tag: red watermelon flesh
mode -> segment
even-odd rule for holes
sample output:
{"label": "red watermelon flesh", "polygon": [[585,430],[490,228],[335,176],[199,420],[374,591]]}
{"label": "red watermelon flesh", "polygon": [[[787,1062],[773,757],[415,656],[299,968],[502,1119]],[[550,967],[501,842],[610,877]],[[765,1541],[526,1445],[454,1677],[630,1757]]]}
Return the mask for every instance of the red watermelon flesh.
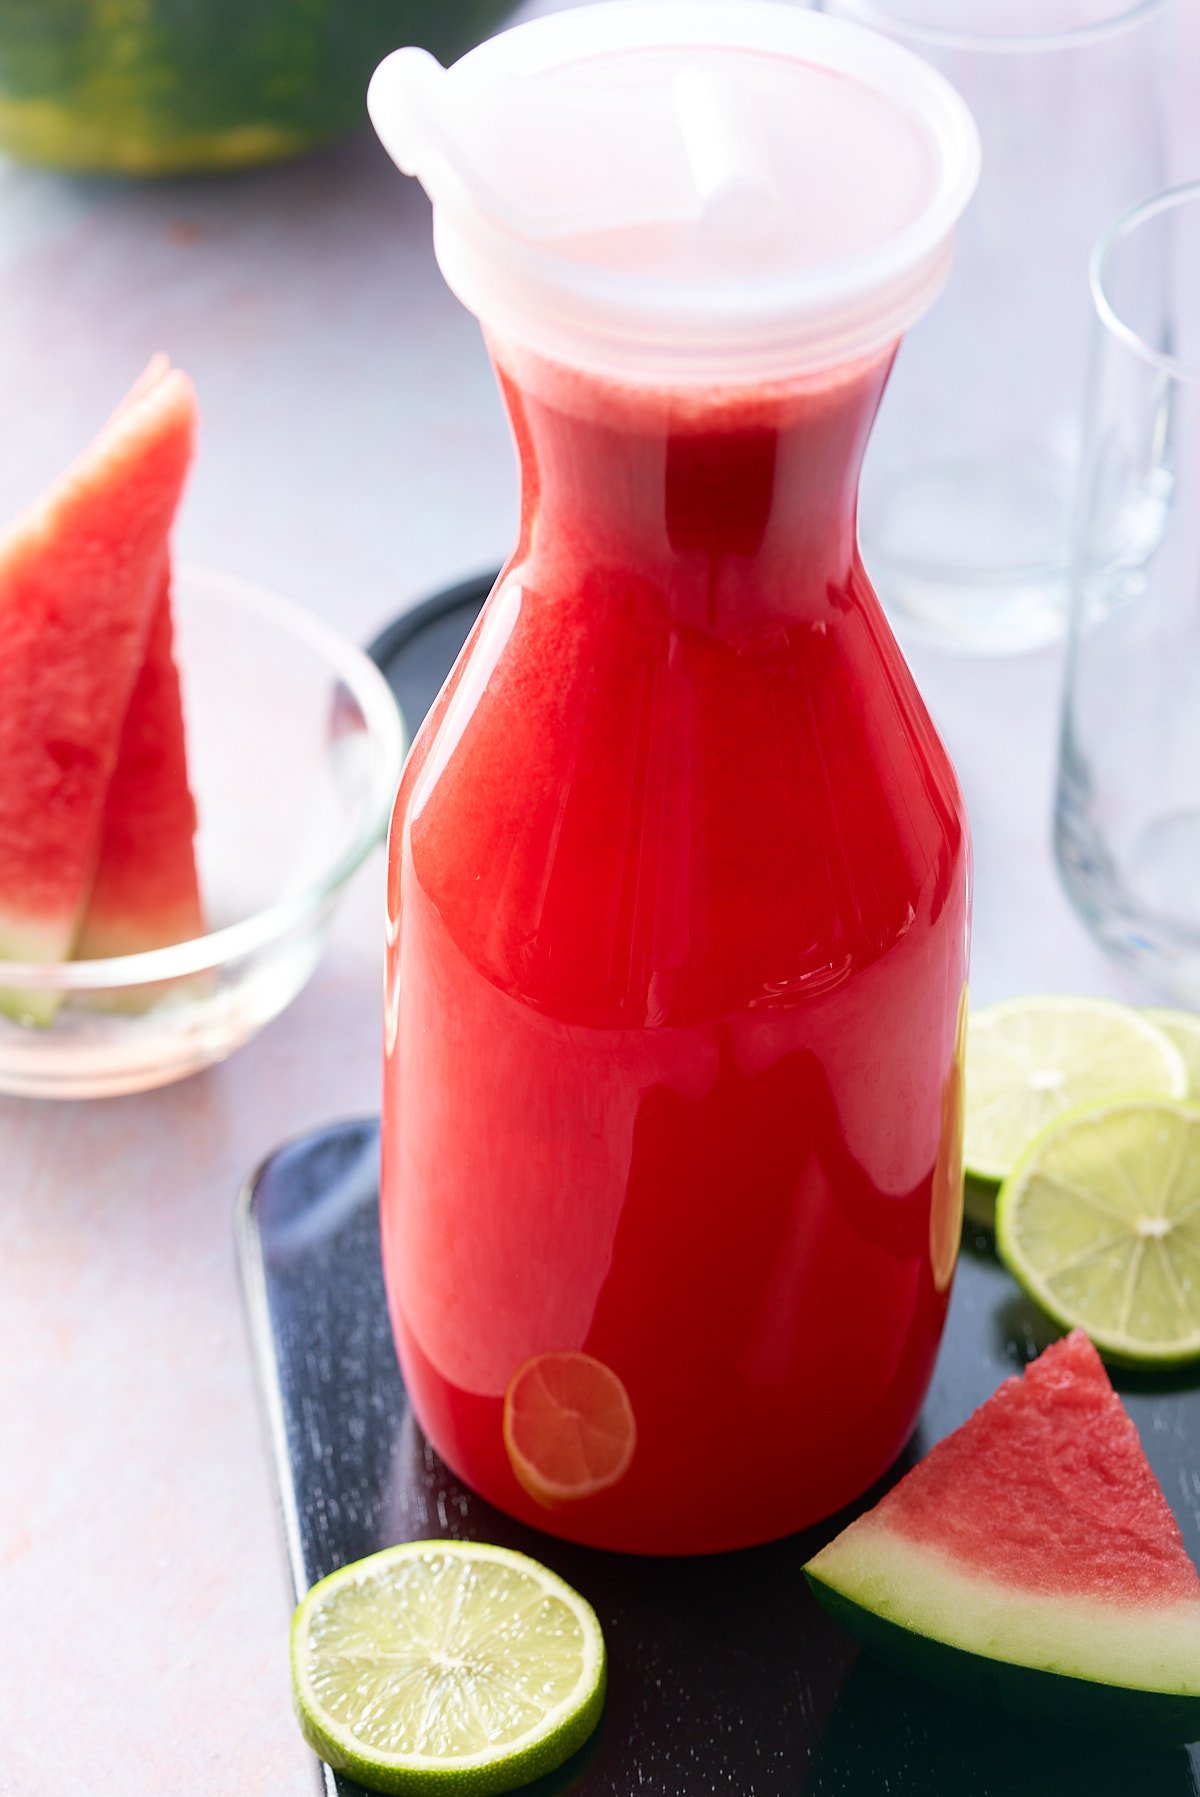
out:
{"label": "red watermelon flesh", "polygon": [[194,938],[203,933],[204,926],[193,846],[197,811],[189,788],[179,674],[173,656],[169,572],[163,571],[146,651],[125,718],[116,764],[106,793],[98,859],[83,925],[75,945],[75,958],[97,958],[133,953]]}
{"label": "red watermelon flesh", "polygon": [[[1008,1378],[978,1412],[939,1445],[883,1501],[889,1526],[913,1542],[935,1546],[963,1565],[1022,1589],[1072,1593],[1084,1588],[1106,1593],[1114,1602],[1178,1598],[1200,1601],[1200,1577],[1185,1551],[1179,1528],[1143,1452],[1135,1426],[1112,1387],[1098,1353],[1081,1329],[1048,1348],[1021,1378]],[[1001,1541],[992,1529],[981,1535],[978,1518],[995,1506],[997,1492],[1004,1492],[1013,1515],[1005,1518]],[[947,1484],[956,1494],[953,1506],[943,1501]]]}
{"label": "red watermelon flesh", "polygon": [[970,1687],[961,1662],[989,1663],[992,1691],[1003,1700],[1006,1686],[994,1676],[1000,1667],[1042,1676],[1015,1684],[1017,1706],[1053,1713],[1059,1696],[1070,1713],[1087,1714],[1079,1692],[1103,1687],[1101,1707],[1092,1719],[1121,1728],[1123,1696],[1135,1697],[1133,1727],[1179,1739],[1200,1738],[1200,1578],[1183,1545],[1181,1533],[1096,1351],[1083,1331],[1053,1344],[1020,1378],[1009,1378],[973,1416],[936,1447],[871,1510],[851,1524],[809,1563],[805,1570],[817,1598],[866,1639],[936,1678]]}
{"label": "red watermelon flesh", "polygon": [[[86,452],[0,540],[0,958],[35,961],[64,960],[71,952],[96,865],[105,799],[133,686],[143,660],[164,566],[167,539],[192,454],[196,415],[194,391],[186,376],[152,366],[135,392]],[[54,1005],[17,992],[0,993],[0,1008],[43,1019],[53,1014]]]}

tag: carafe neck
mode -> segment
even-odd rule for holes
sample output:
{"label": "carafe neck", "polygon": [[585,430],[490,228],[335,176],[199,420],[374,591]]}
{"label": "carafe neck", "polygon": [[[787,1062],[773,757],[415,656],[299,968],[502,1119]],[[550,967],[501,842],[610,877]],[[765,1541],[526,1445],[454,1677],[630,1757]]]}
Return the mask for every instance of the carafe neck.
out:
{"label": "carafe neck", "polygon": [[751,625],[770,615],[818,617],[843,598],[855,563],[857,490],[862,457],[894,353],[802,379],[744,390],[627,387],[494,344],[492,348],[515,436],[521,470],[521,532],[518,558],[632,586],[675,617],[718,631]]}

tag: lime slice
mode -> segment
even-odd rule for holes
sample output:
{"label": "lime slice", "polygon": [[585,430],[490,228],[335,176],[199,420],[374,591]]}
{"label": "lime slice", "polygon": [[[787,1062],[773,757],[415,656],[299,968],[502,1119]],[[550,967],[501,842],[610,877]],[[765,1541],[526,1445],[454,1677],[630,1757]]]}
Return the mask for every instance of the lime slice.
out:
{"label": "lime slice", "polygon": [[1189,1096],[1200,1099],[1200,1013],[1167,1008],[1145,1008],[1142,1014],[1168,1036],[1183,1057],[1189,1077]]}
{"label": "lime slice", "polygon": [[1064,1327],[1082,1326],[1105,1357],[1134,1366],[1170,1366],[1200,1357],[1200,1106],[1153,1099],[1129,1099],[1077,1112],[1058,1121],[1033,1144],[1001,1188],[996,1203],[996,1238],[1000,1255],[1028,1295]]}
{"label": "lime slice", "polygon": [[994,1183],[1004,1178],[1033,1139],[1057,1118],[1074,1109],[1133,1094],[1182,1100],[1188,1092],[1187,1070],[1181,1054],[1162,1031],[1135,1009],[1109,1001],[1078,997],[1032,997],[997,1003],[972,1014],[968,1029],[964,1163],[969,1176]]}
{"label": "lime slice", "polygon": [[593,1731],[604,1703],[607,1658],[601,1628],[592,1607],[556,1574],[525,1555],[481,1543],[447,1540],[405,1543],[346,1566],[315,1585],[295,1610],[291,1638],[293,1690],[301,1727],[312,1748],[330,1765],[379,1792],[479,1794],[509,1791],[561,1765]]}
{"label": "lime slice", "polygon": [[506,1392],[502,1416],[503,1438],[511,1466],[520,1484],[539,1503],[548,1508],[589,1497],[616,1484],[627,1472],[636,1444],[636,1422],[627,1392],[618,1375],[595,1357],[576,1351],[552,1351],[533,1357],[516,1370]]}

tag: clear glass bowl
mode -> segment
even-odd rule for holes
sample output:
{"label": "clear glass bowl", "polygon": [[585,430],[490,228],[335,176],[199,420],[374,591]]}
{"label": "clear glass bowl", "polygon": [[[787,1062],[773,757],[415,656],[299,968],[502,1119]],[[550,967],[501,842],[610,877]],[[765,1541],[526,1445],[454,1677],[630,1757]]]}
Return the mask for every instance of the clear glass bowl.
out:
{"label": "clear glass bowl", "polygon": [[176,649],[183,687],[190,778],[199,813],[197,856],[209,934],[189,942],[119,958],[40,965],[0,962],[0,986],[18,1007],[22,991],[61,999],[53,1023],[42,1027],[0,1016],[0,1092],[48,1097],[95,1097],[137,1091],[174,1081],[224,1057],[285,1008],[305,984],[318,962],[337,901],[351,876],[385,833],[404,751],[404,725],[388,685],[368,657],[315,617],[280,597],[221,573],[184,568],[174,589]]}

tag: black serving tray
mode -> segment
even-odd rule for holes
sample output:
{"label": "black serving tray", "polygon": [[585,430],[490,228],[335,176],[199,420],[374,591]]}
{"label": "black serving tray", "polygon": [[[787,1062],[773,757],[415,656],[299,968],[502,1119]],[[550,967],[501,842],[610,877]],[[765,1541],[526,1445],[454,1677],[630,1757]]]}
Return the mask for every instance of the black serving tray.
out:
{"label": "black serving tray", "polygon": [[[575,1584],[597,1608],[610,1649],[610,1689],[605,1715],[593,1740],[559,1772],[527,1788],[532,1797],[899,1797],[1195,1797],[1200,1790],[1200,1749],[1159,1749],[1035,1725],[942,1696],[865,1655],[813,1602],[803,1581],[802,1563],[847,1517],[771,1546],[725,1556],[683,1560],[636,1559],[574,1547],[512,1522],[460,1484],[425,1442],[407,1404],[387,1324],[377,1229],[378,1126],[364,1119],[325,1129],[276,1152],[244,1193],[237,1214],[238,1242],[258,1373],[269,1425],[293,1582],[297,1595],[337,1566],[396,1541],[434,1536],[479,1537],[532,1552]],[[896,1473],[959,1422],[1054,1335],[994,1260],[987,1235],[968,1230],[937,1370],[916,1434]],[[1116,1379],[1194,1558],[1200,1557],[1200,1389],[1124,1373]],[[490,576],[439,596],[383,634],[372,647],[414,728],[434,696],[491,583]],[[356,1797],[359,1787],[321,1767],[328,1797]],[[712,1418],[714,1432],[727,1455],[729,1419]],[[742,1443],[747,1480],[755,1477],[754,1443]]]}

